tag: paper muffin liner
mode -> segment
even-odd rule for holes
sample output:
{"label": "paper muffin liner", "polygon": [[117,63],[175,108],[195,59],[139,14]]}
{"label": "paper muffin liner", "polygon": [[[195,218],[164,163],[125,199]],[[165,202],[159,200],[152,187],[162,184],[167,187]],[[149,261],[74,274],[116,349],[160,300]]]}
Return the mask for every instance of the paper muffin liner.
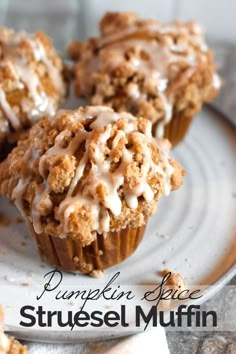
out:
{"label": "paper muffin liner", "polygon": [[[193,119],[193,116],[179,115],[175,115],[171,120],[164,128],[164,138],[168,139],[171,143],[173,148],[175,146],[182,141],[187,133]],[[153,132],[157,131],[156,130],[157,124],[157,123],[153,124]]]}
{"label": "paper muffin liner", "polygon": [[33,229],[32,225],[29,225],[32,233],[37,243],[40,254],[52,265],[65,271],[74,272],[90,273],[94,270],[102,270],[122,262],[132,254],[137,248],[143,237],[146,226],[146,223],[140,227],[136,228],[128,227],[119,231],[113,232],[108,232],[104,235],[97,234],[97,238],[88,246],[82,247],[79,241],[74,240],[70,238],[62,238],[48,235],[44,233],[36,234]]}

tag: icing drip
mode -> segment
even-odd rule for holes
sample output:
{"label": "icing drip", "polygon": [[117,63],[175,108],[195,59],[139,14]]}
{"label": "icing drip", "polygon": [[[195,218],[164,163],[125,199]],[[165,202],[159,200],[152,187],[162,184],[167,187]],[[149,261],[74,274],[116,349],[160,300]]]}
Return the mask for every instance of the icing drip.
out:
{"label": "icing drip", "polygon": [[[169,123],[172,117],[173,106],[175,94],[181,86],[185,84],[194,73],[199,61],[200,56],[199,52],[205,53],[208,49],[204,41],[202,28],[196,22],[191,22],[184,25],[177,23],[162,24],[157,22],[147,22],[143,21],[143,24],[130,26],[114,34],[107,35],[99,39],[97,43],[97,53],[88,61],[85,53],[85,65],[80,69],[88,75],[92,72],[96,72],[111,71],[116,68],[124,65],[131,68],[133,72],[142,73],[143,86],[145,89],[139,88],[139,84],[131,83],[127,85],[126,93],[130,100],[130,106],[134,101],[134,108],[137,104],[137,101],[146,102],[148,98],[146,87],[155,87],[158,95],[162,102],[164,112],[164,116],[158,121],[156,131],[158,137],[163,137],[165,125]],[[170,66],[178,67],[178,64],[183,64],[187,67],[176,81],[171,90],[167,90],[170,82]],[[136,51],[141,54],[138,58],[136,54],[128,60],[123,55],[131,48],[135,48]],[[85,78],[80,80],[81,92],[86,92],[87,83]],[[97,97],[103,97],[103,85],[97,84]],[[181,37],[176,44],[170,36]],[[218,81],[215,78],[213,84],[219,89]]]}
{"label": "icing drip", "polygon": [[0,354],[8,353],[8,352],[10,345],[10,341],[8,337],[1,331],[0,332]]}
{"label": "icing drip", "polygon": [[8,118],[9,121],[13,128],[17,130],[20,126],[20,123],[15,113],[8,103],[8,102],[5,95],[4,91],[0,89],[0,104],[5,114]]}
{"label": "icing drip", "polygon": [[[148,182],[148,175],[159,176],[160,182],[165,194],[169,194],[171,187],[170,178],[174,171],[168,159],[168,155],[159,145],[160,153],[160,159],[157,165],[152,158],[152,153],[149,144],[156,144],[151,134],[151,122],[147,122],[145,134],[138,131],[138,120],[128,113],[117,114],[107,108],[91,107],[86,110],[86,117],[92,119],[89,131],[82,129],[71,140],[68,146],[62,147],[63,139],[70,133],[66,129],[58,134],[53,145],[39,158],[39,172],[44,181],[39,185],[33,201],[31,213],[33,226],[36,233],[40,234],[43,230],[38,205],[51,191],[47,178],[50,162],[55,158],[67,156],[74,156],[81,144],[85,143],[83,155],[78,163],[66,194],[55,211],[55,219],[59,221],[62,228],[60,237],[66,237],[69,231],[68,222],[71,214],[84,207],[89,207],[92,217],[94,229],[101,233],[109,231],[110,215],[119,216],[122,210],[122,202],[123,198],[129,208],[134,209],[138,208],[138,200],[140,196],[150,203],[154,198],[154,193]],[[129,134],[132,134],[132,138],[141,146],[142,162],[139,175],[135,175],[136,181],[134,186],[126,185],[125,180],[125,175],[127,167],[134,162],[134,148],[123,145],[119,166],[111,173],[111,167],[113,160],[110,154],[105,153],[108,146],[108,140],[113,136],[111,151],[121,146],[121,141],[128,141]],[[29,182],[28,179],[21,179],[13,192],[13,198],[21,199]],[[94,130],[99,133],[91,160],[90,146]],[[38,154],[32,155],[30,148],[25,154],[25,158],[31,167]],[[119,119],[125,120],[125,127],[116,131],[112,136],[113,126]],[[72,116],[72,121],[79,121],[86,118],[78,113]],[[98,191],[101,187],[103,191],[103,196],[101,200]],[[91,166],[89,172],[85,173],[88,162]]]}
{"label": "icing drip", "polygon": [[165,115],[164,119],[159,122],[156,127],[155,136],[158,137],[163,137],[164,135],[164,131],[165,125],[169,123],[171,121],[173,108],[172,104],[168,102],[168,101],[165,94],[159,93],[161,98],[164,105]]}
{"label": "icing drip", "polygon": [[[27,96],[23,97],[21,101],[21,109],[30,121],[36,121],[40,117],[45,114],[52,116],[55,114],[55,103],[52,97],[49,98],[44,90],[44,88],[40,81],[38,72],[37,71],[37,63],[42,62],[45,66],[47,72],[56,88],[62,93],[64,92],[63,81],[56,67],[48,56],[42,43],[36,37],[28,35],[24,32],[21,32],[13,35],[2,43],[2,54],[3,58],[0,64],[2,66],[8,67],[14,77],[13,81],[17,88],[21,90],[26,88],[28,92]],[[15,130],[19,130],[22,124],[20,118],[8,102],[3,89],[0,83],[0,105],[11,127]],[[30,46],[34,60],[34,64],[28,61],[27,57],[21,53],[21,47],[22,43],[26,43]]]}
{"label": "icing drip", "polygon": [[188,22],[185,27],[179,23],[170,23],[164,24],[156,22],[154,23],[143,22],[143,23],[140,27],[135,25],[131,26],[119,31],[118,33],[111,34],[107,36],[102,37],[99,43],[99,48],[104,47],[112,43],[116,42],[120,42],[124,40],[128,40],[134,36],[139,37],[145,36],[144,38],[157,36],[161,34],[166,35],[170,34],[171,35],[191,35],[191,42],[195,44],[199,45],[202,51],[207,51],[207,46],[203,38],[203,32],[202,28],[198,23],[194,22]]}
{"label": "icing drip", "polygon": [[64,84],[59,74],[58,76],[58,70],[52,61],[48,56],[45,50],[45,48],[38,39],[29,39],[29,42],[32,48],[34,56],[36,61],[41,61],[44,63],[48,70],[48,72],[57,88],[61,91],[63,92],[64,90]]}
{"label": "icing drip", "polygon": [[219,75],[215,73],[213,76],[213,86],[215,89],[219,89],[221,86],[221,81]]}

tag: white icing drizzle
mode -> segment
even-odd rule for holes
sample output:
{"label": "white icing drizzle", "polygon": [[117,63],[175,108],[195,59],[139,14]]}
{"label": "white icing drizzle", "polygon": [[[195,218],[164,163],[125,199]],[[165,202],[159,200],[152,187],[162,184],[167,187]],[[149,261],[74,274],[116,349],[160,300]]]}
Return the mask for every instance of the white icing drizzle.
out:
{"label": "white icing drizzle", "polygon": [[[164,117],[157,123],[156,132],[158,137],[163,137],[165,125],[169,123],[172,117],[174,94],[178,89],[180,85],[185,83],[193,74],[199,59],[199,50],[204,54],[208,49],[203,37],[203,32],[201,26],[194,22],[190,22],[184,25],[177,22],[167,24],[163,24],[156,22],[145,22],[141,25],[134,25],[122,30],[117,31],[117,33],[108,35],[99,39],[97,47],[99,51],[97,55],[92,58],[85,73],[87,75],[94,71],[104,70],[118,67],[124,64],[124,51],[132,47],[138,48],[146,54],[145,58],[132,58],[128,61],[125,61],[126,65],[130,65],[135,71],[143,73],[144,81],[143,87],[150,85],[156,88],[158,95],[162,100],[164,112]],[[180,63],[187,63],[188,69],[181,75],[177,82],[167,94],[167,90],[169,83],[169,65]],[[147,95],[144,88],[143,93],[137,84],[132,83],[128,85],[126,90],[132,105],[132,101],[147,101]],[[169,35],[183,35],[186,39],[174,45]],[[80,80],[82,91],[86,92],[86,75],[84,79]],[[219,88],[218,81],[214,79],[212,84]],[[97,92],[99,97],[99,85],[97,85]],[[101,84],[101,96],[103,95]],[[195,47],[199,47],[197,51]],[[82,67],[82,70],[87,68]]]}
{"label": "white icing drizzle", "polygon": [[49,188],[47,183],[41,184],[37,192],[33,201],[32,210],[32,215],[31,213],[32,219],[32,224],[33,222],[35,232],[39,234],[43,231],[42,229],[41,222],[40,218],[41,218],[37,208],[40,201],[45,197],[46,197],[49,191]]}
{"label": "white icing drizzle", "polygon": [[[13,190],[12,195],[12,197],[15,201],[16,206],[20,212],[23,218],[27,219],[24,209],[23,204],[22,197],[26,191],[27,187],[31,180],[30,176],[26,178],[20,178],[16,186]],[[35,151],[33,152],[30,148],[25,152],[24,156],[24,160],[27,161],[29,168],[32,169],[34,161],[39,157],[39,151]],[[12,160],[12,163],[14,163],[14,160]]]}
{"label": "white icing drizzle", "polygon": [[5,93],[1,88],[0,91],[0,104],[5,114],[8,118],[9,121],[14,129],[16,130],[20,127],[20,123],[15,113],[8,103],[7,99],[6,98]]}
{"label": "white icing drizzle", "polygon": [[[86,111],[86,116],[74,113],[72,120],[77,121],[86,118],[94,119],[89,126],[92,131],[82,130],[72,138],[69,145],[65,148],[61,146],[63,139],[69,133],[66,129],[58,134],[53,145],[40,157],[39,164],[39,173],[43,177],[43,181],[39,186],[33,201],[31,213],[33,226],[36,233],[40,234],[44,230],[41,221],[41,217],[37,207],[42,199],[51,192],[46,175],[48,168],[50,169],[50,159],[54,157],[66,156],[73,156],[81,143],[85,142],[85,150],[81,159],[76,168],[75,174],[71,182],[66,195],[55,211],[55,218],[62,224],[61,237],[65,237],[69,231],[68,222],[70,215],[75,211],[84,207],[89,207],[94,221],[94,229],[101,233],[109,231],[110,219],[110,213],[118,218],[122,210],[122,198],[119,190],[123,190],[124,199],[129,208],[136,209],[138,205],[138,198],[142,196],[147,202],[151,202],[154,197],[154,193],[151,187],[147,182],[149,173],[159,176],[161,184],[165,194],[169,194],[171,187],[171,176],[174,170],[168,159],[168,153],[164,151],[161,145],[157,147],[160,151],[160,160],[157,164],[153,162],[149,143],[156,144],[151,134],[151,122],[148,121],[145,134],[138,131],[137,124],[137,119],[128,113],[117,114],[108,108],[102,107],[89,107]],[[140,176],[136,176],[137,182],[134,188],[127,187],[125,183],[125,171],[127,167],[133,160],[134,151],[124,145],[119,166],[112,174],[111,169],[112,158],[105,155],[104,151],[107,146],[107,142],[111,135],[113,123],[122,118],[126,121],[124,130],[117,130],[112,143],[112,149],[120,145],[120,140],[132,133],[142,147],[142,152],[143,160],[140,172]],[[13,199],[21,199],[25,191],[25,187],[30,183],[28,179],[20,179],[18,184],[13,192]],[[90,138],[93,130],[100,128],[99,135],[93,155],[92,161],[89,157]],[[31,148],[25,153],[25,158],[31,167],[38,154],[32,155]],[[97,191],[98,186],[102,186],[105,191],[102,201],[98,198]],[[92,165],[88,175],[83,180],[85,168],[89,161]]]}
{"label": "white icing drizzle", "polygon": [[166,35],[170,34],[173,35],[191,35],[191,42],[199,46],[203,52],[208,49],[203,37],[203,29],[198,23],[194,22],[189,22],[184,25],[181,23],[175,22],[164,24],[159,22],[159,23],[155,21],[151,23],[145,22],[140,26],[134,25],[118,31],[118,32],[103,37],[99,42],[99,48],[103,47],[115,42],[126,40],[134,36],[139,36],[144,34],[146,36]]}
{"label": "white icing drizzle", "polygon": [[156,126],[155,132],[155,136],[160,138],[164,136],[164,131],[166,123],[167,125],[171,120],[172,116],[173,106],[170,102],[168,102],[166,95],[160,92],[159,93],[159,94],[162,99],[163,104],[164,106],[165,114],[164,119],[159,122]]}
{"label": "white icing drizzle", "polygon": [[[1,130],[4,134],[3,136],[10,131],[9,126],[10,125],[16,130],[20,128],[20,122],[16,114],[13,109],[9,104],[6,97],[4,90],[1,87],[1,83],[0,86],[0,109],[1,107],[0,116],[0,122]],[[4,68],[8,67],[14,76],[17,77],[17,73],[13,64],[11,61],[7,61],[3,60],[1,61],[0,62],[0,67]],[[21,90],[24,86],[19,82],[18,84],[17,82],[17,87]],[[8,120],[5,119],[6,116]]]}
{"label": "white icing drizzle", "polygon": [[[36,71],[36,65],[32,65],[20,50],[22,41],[30,45],[35,62],[43,62],[46,68],[46,70],[53,83],[61,93],[63,95],[65,89],[61,75],[56,68],[46,52],[43,44],[35,36],[26,34],[25,32],[15,33],[14,33],[2,43],[2,53],[3,59],[0,59],[1,61],[0,65],[8,66],[14,76],[15,84],[20,89],[24,89],[25,86],[28,91],[28,96],[23,98],[21,103],[21,107],[23,111],[27,116],[30,121],[36,121],[40,117],[45,114],[52,116],[55,114],[55,103],[54,98],[48,97],[39,79],[39,75]],[[21,122],[19,118],[7,101],[4,91],[0,83],[0,105],[12,128],[16,130],[20,129],[21,125]],[[30,98],[33,102],[33,106],[30,100]]]}
{"label": "white icing drizzle", "polygon": [[216,72],[213,76],[213,86],[215,89],[219,89],[221,86],[221,81],[219,76]]}
{"label": "white icing drizzle", "polygon": [[38,39],[30,39],[28,40],[32,48],[34,55],[36,61],[41,61],[44,63],[47,68],[48,72],[57,88],[62,92],[64,91],[64,85],[60,75],[58,75],[58,70],[52,61],[47,54],[45,50],[45,48],[42,44]]}

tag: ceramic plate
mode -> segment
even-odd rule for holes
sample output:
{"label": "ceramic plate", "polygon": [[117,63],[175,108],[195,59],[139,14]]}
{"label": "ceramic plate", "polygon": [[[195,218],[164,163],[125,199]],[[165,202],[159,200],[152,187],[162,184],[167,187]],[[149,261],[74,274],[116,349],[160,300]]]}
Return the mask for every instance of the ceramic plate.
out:
{"label": "ceramic plate", "polygon": [[[157,273],[165,268],[180,272],[188,284],[203,284],[208,285],[217,284],[213,291],[206,292],[205,299],[210,296],[235,274],[236,237],[236,187],[235,183],[236,169],[236,147],[235,130],[224,118],[209,110],[203,110],[194,120],[186,140],[172,152],[173,156],[181,162],[187,172],[183,187],[168,197],[162,198],[156,215],[150,219],[143,242],[132,256],[121,264],[107,270],[103,278],[96,279],[81,275],[64,274],[64,279],[69,282],[73,281],[81,285],[85,284],[92,286],[101,284],[109,280],[114,273],[121,271],[120,284],[148,284],[157,282]],[[11,331],[17,332],[19,328],[11,321],[12,301],[17,302],[21,297],[34,295],[43,275],[52,268],[41,260],[38,256],[34,241],[30,237],[24,224],[20,223],[18,211],[5,199],[0,198],[0,214],[2,221],[0,228],[0,303],[4,303],[6,310],[6,326]],[[74,342],[90,340],[101,338],[101,333],[81,332],[74,333],[44,332],[18,332],[17,337],[30,340]],[[106,337],[113,335],[117,336],[122,334],[118,332],[114,333],[102,333]]]}

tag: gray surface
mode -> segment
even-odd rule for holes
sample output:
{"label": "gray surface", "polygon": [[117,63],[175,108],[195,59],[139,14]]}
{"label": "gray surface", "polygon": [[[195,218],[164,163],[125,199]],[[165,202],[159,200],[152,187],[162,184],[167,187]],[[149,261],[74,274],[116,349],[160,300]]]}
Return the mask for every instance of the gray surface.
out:
{"label": "gray surface", "polygon": [[82,33],[82,22],[80,18],[80,0],[42,0],[38,1],[32,0],[0,0],[0,24],[18,30],[24,30],[32,33],[41,30],[51,37],[56,47],[61,53],[63,55],[65,55],[65,47],[71,39],[78,37],[78,33]]}
{"label": "gray surface", "polygon": [[220,75],[222,79],[222,88],[220,94],[217,98],[211,105],[223,113],[236,126],[236,67],[236,46],[233,45],[215,41],[210,42],[212,47],[214,48],[217,65]]}
{"label": "gray surface", "polygon": [[[214,332],[210,331],[193,331],[189,330],[184,332],[167,332],[167,338],[170,351],[171,354],[232,354],[236,353],[236,331],[218,331]],[[222,314],[222,312],[231,312],[234,320],[236,324],[236,297],[224,296],[224,291],[220,291],[218,294],[211,299],[207,301],[206,308],[213,308],[217,310],[217,314]],[[229,284],[236,286],[236,275]]]}

